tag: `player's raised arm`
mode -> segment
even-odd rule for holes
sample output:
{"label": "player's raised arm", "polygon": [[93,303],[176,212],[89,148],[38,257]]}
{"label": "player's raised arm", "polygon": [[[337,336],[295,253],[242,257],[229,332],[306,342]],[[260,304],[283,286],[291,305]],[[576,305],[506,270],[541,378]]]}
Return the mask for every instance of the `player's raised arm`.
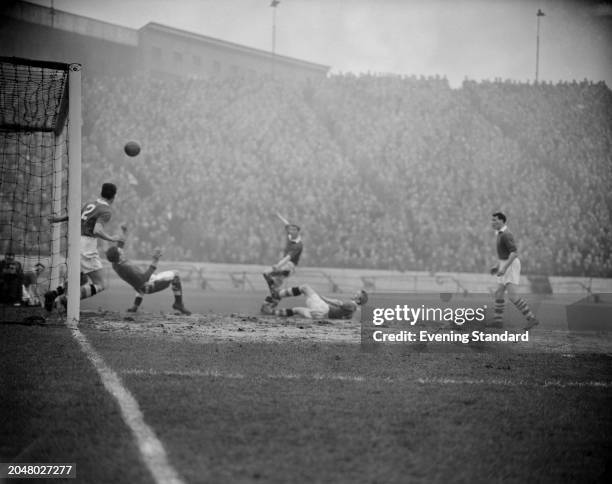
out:
{"label": "player's raised arm", "polygon": [[122,248],[125,246],[125,242],[127,238],[128,232],[128,228],[126,223],[122,223],[120,227],[122,232],[121,239],[116,241],[118,247]]}
{"label": "player's raised arm", "polygon": [[156,271],[159,260],[162,256],[162,252],[160,248],[156,247],[153,252],[152,256],[152,260],[149,267],[145,272],[143,278],[146,281],[150,278],[152,274]]}
{"label": "player's raised arm", "polygon": [[282,221],[285,226],[290,225],[289,221],[285,218],[277,211],[276,214],[277,217]]}

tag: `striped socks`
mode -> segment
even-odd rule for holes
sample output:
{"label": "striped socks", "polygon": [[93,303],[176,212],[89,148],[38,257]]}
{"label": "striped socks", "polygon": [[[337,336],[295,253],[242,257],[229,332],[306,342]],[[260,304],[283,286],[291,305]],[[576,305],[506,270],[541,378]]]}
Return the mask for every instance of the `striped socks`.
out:
{"label": "striped socks", "polygon": [[98,293],[102,291],[102,288],[94,284],[86,284],[81,286],[81,297],[79,298],[84,299],[93,296]]}
{"label": "striped socks", "polygon": [[499,325],[503,324],[503,315],[504,311],[505,301],[504,299],[495,299],[494,308],[494,323]]}
{"label": "striped socks", "polygon": [[535,319],[535,317],[524,299],[520,298],[519,298],[512,302],[514,303],[514,304],[528,321],[531,321]]}

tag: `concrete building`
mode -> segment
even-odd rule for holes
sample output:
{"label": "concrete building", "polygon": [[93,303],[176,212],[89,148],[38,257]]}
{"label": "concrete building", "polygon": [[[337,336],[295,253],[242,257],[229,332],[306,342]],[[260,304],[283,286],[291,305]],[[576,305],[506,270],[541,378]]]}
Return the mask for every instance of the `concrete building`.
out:
{"label": "concrete building", "polygon": [[315,79],[325,77],[329,70],[328,66],[289,57],[177,29],[156,23],[149,23],[136,30],[22,1],[10,1],[0,9],[0,56],[19,57],[70,63],[75,62],[82,64],[85,72],[124,76],[145,72],[155,76],[185,76],[192,77],[227,76],[231,77],[258,73],[286,78],[306,78]]}

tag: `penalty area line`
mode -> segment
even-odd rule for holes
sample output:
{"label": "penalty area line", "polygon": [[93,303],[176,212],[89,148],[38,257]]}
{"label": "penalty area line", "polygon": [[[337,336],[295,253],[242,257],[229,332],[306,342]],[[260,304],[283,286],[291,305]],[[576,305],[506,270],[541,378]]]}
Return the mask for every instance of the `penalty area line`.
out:
{"label": "penalty area line", "polygon": [[93,365],[98,373],[106,390],[112,395],[118,404],[124,421],[133,434],[144,463],[152,475],[157,484],[185,484],[169,461],[163,445],[154,432],[146,423],[137,401],[129,391],[122,383],[118,375],[109,367],[83,334],[76,328],[71,328],[73,336],[80,345],[82,350]]}
{"label": "penalty area line", "polygon": [[254,375],[216,370],[182,370],[126,369],[121,373],[128,375],[165,376],[201,378],[252,379],[257,377],[282,380],[319,380],[359,382],[409,382],[425,385],[473,385],[519,387],[547,387],[568,388],[577,387],[612,388],[612,381],[565,381],[557,379],[553,380],[536,381],[501,379],[438,378],[416,378],[370,377],[342,374],[327,374],[317,373],[313,374],[277,373]]}

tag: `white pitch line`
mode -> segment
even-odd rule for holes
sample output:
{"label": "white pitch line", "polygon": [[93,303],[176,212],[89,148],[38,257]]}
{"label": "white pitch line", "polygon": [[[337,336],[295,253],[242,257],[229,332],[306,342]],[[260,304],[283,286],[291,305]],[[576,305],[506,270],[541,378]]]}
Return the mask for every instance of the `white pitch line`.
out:
{"label": "white pitch line", "polygon": [[[163,376],[176,376],[199,377],[238,379],[254,378],[254,375],[248,375],[240,373],[227,372],[223,372],[216,370],[194,370],[186,371],[182,370],[172,371],[162,371],[151,369],[130,369],[122,371],[123,374],[136,375]],[[339,374],[316,374],[308,375],[289,373],[279,373],[277,374],[269,374],[261,375],[265,378],[274,379],[281,379],[294,380],[303,379],[318,380],[365,381],[365,377]]]}
{"label": "white pitch line", "polygon": [[166,376],[178,376],[236,379],[250,379],[259,376],[270,379],[303,380],[321,380],[363,382],[368,381],[374,382],[379,381],[394,383],[399,382],[411,382],[426,385],[482,385],[516,387],[524,386],[533,387],[556,387],[560,388],[581,387],[612,388],[612,381],[573,381],[553,380],[535,381],[500,379],[466,379],[444,378],[395,378],[389,377],[381,378],[339,374],[324,374],[318,373],[310,375],[306,374],[284,373],[273,374],[253,375],[215,370],[179,370],[175,371],[147,369],[128,369],[121,372],[130,375]]}
{"label": "white pitch line", "polygon": [[136,400],[124,386],[119,377],[105,362],[85,337],[78,329],[73,327],[72,334],[96,369],[106,389],[116,400],[120,408],[123,419],[133,434],[144,462],[157,484],[184,484],[184,482],[169,462],[165,449],[153,430],[147,424]]}
{"label": "white pitch line", "polygon": [[552,387],[566,388],[569,387],[595,387],[608,388],[612,387],[612,382],[598,381],[573,381],[551,380],[545,380],[542,382],[533,382],[522,380],[494,379],[490,380],[482,379],[461,379],[439,378],[420,378],[416,381],[421,384],[456,385],[483,385],[506,386],[516,387],[521,386]]}

